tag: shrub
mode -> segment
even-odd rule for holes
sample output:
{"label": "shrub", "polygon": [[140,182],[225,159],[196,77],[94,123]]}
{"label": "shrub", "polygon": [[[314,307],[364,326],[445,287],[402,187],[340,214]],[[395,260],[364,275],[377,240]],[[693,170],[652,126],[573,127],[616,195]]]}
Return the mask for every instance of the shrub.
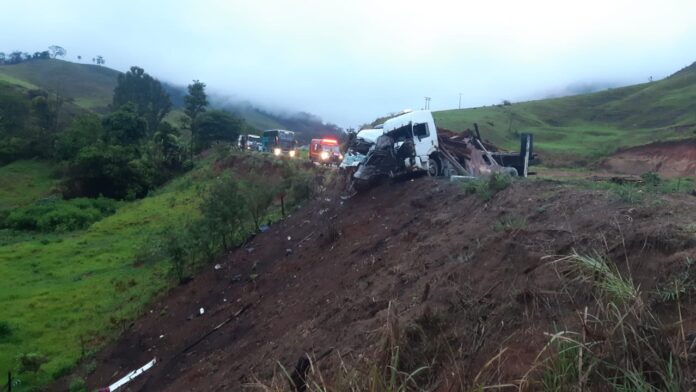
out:
{"label": "shrub", "polygon": [[315,192],[315,188],[314,179],[311,173],[300,171],[292,171],[291,175],[287,177],[286,181],[287,181],[286,187],[289,188],[293,204],[296,204],[313,196]]}
{"label": "shrub", "polygon": [[639,202],[643,200],[643,195],[642,191],[638,187],[628,184],[621,184],[623,185],[618,185],[612,188],[614,195],[620,200],[631,204]]}
{"label": "shrub", "polygon": [[487,180],[480,178],[467,181],[463,183],[463,191],[467,194],[475,194],[485,201],[492,199],[496,194],[510,186],[512,182],[512,178],[506,173],[493,173]]}
{"label": "shrub", "polygon": [[8,322],[4,321],[0,321],[0,341],[8,337],[12,334],[12,330]]}
{"label": "shrub", "polygon": [[55,231],[70,231],[82,229],[99,220],[115,212],[119,205],[117,201],[105,198],[95,199],[74,199],[70,200],[50,199],[41,200],[29,206],[15,209],[4,218],[0,217],[0,228],[7,228],[17,230],[37,230],[46,232]]}
{"label": "shrub", "polygon": [[164,253],[168,258],[170,265],[170,272],[177,280],[180,283],[184,282],[187,275],[189,263],[188,253],[187,249],[190,249],[190,236],[188,231],[184,229],[177,229],[173,228],[168,230],[164,237],[163,248]]}
{"label": "shrub", "polygon": [[661,184],[661,179],[658,174],[657,174],[653,172],[649,172],[641,175],[641,177],[644,183],[649,186],[653,186],[655,187]]}
{"label": "shrub", "polygon": [[80,378],[75,378],[70,382],[69,387],[69,392],[87,392],[87,388],[86,384],[84,380]]}
{"label": "shrub", "polygon": [[48,358],[43,355],[39,353],[25,353],[20,355],[19,360],[20,365],[19,370],[22,373],[29,372],[36,373],[44,363],[48,362]]}
{"label": "shrub", "polygon": [[505,173],[499,173],[493,173],[489,178],[488,187],[492,192],[496,193],[505,189],[509,187],[512,182],[511,176]]}

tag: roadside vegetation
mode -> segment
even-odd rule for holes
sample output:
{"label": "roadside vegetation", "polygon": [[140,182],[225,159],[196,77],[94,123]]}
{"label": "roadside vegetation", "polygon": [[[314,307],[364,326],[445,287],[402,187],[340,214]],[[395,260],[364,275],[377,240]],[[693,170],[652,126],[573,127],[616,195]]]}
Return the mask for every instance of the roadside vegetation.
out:
{"label": "roadside vegetation", "polygon": [[[109,112],[96,113],[54,92],[0,80],[0,276],[4,278],[0,290],[0,371],[13,373],[15,391],[32,390],[72,372],[78,361],[88,358],[99,348],[118,335],[157,293],[186,280],[226,250],[239,245],[260,226],[276,220],[312,194],[314,178],[299,164],[255,154],[248,156],[234,151],[231,145],[238,135],[251,129],[244,120],[231,113],[209,108],[205,84],[196,80],[190,85],[177,121],[166,121],[173,106],[162,84],[137,66],[117,78]],[[52,65],[54,61],[41,58],[31,64]],[[11,68],[19,77],[23,68]],[[284,194],[282,209],[277,194]],[[82,388],[78,380],[71,389]]]}
{"label": "roadside vegetation", "polygon": [[610,179],[597,180],[583,179],[565,179],[560,181],[569,186],[576,186],[582,188],[607,191],[609,195],[618,200],[629,203],[636,204],[643,202],[661,203],[660,197],[671,194],[688,194],[692,192],[696,185],[692,177],[666,179],[661,177],[655,173],[645,173],[638,179],[632,179],[626,180],[619,178],[614,180]]}
{"label": "roadside vegetation", "polygon": [[[228,146],[223,156],[205,158],[194,169],[140,200],[125,202],[101,199],[42,200],[12,211],[3,222],[8,228],[0,230],[6,242],[0,245],[0,273],[6,282],[0,289],[0,369],[12,370],[24,386],[42,385],[71,372],[78,360],[87,358],[106,342],[115,337],[142,311],[152,296],[171,286],[184,282],[226,250],[239,245],[256,230],[257,222],[267,224],[283,217],[277,193],[284,193],[284,207],[287,214],[314,192],[314,177],[298,162],[275,159],[266,155],[234,152]],[[246,171],[265,170],[268,176],[256,181],[258,187],[247,187],[249,180]],[[22,358],[41,358],[31,369],[22,364]],[[218,166],[233,160],[243,173]],[[56,213],[63,219],[38,223]],[[76,220],[74,214],[80,218],[85,212],[88,219]],[[45,208],[50,210],[49,214],[40,213]]]}

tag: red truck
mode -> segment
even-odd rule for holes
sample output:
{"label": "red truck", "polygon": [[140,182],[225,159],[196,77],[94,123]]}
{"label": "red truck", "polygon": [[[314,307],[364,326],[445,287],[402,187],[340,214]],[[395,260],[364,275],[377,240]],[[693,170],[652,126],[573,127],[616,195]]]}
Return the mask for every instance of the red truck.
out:
{"label": "red truck", "polygon": [[324,138],[322,139],[312,139],[309,148],[309,158],[311,162],[326,164],[338,164],[342,161],[343,157],[340,151],[339,144],[336,139],[330,139]]}

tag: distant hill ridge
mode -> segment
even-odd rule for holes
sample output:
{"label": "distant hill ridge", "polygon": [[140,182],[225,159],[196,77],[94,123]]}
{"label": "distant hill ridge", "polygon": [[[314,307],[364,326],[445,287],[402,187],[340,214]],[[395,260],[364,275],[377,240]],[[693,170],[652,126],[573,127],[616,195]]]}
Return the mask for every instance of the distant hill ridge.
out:
{"label": "distant hill ridge", "polygon": [[581,161],[591,160],[609,155],[618,149],[662,141],[694,137],[696,130],[696,62],[661,80],[587,94],[540,100],[467,109],[442,111],[434,113],[438,125],[453,130],[462,130],[471,127],[473,123],[478,123],[484,136],[497,144],[510,148],[516,148],[521,132],[535,133],[535,146],[553,160],[574,159]]}
{"label": "distant hill ridge", "polygon": [[[12,65],[0,65],[0,80],[26,88],[38,88],[52,92],[58,91],[61,95],[72,100],[79,107],[99,113],[106,113],[112,101],[113,92],[120,72],[104,66],[76,63],[54,59],[28,61]],[[300,138],[307,141],[313,137],[340,134],[340,130],[337,126],[325,123],[318,117],[300,112],[285,116],[272,113],[247,102],[230,103],[211,95],[212,106],[233,112],[244,118],[249,124],[258,129],[283,128],[296,131],[300,134]],[[186,94],[186,88],[162,81],[175,107],[183,107],[183,98]]]}

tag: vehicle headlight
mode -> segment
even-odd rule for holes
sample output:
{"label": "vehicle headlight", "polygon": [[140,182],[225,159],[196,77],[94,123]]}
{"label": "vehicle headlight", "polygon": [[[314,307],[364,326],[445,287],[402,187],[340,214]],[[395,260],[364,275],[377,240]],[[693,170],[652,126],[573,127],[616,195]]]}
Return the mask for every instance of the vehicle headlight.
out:
{"label": "vehicle headlight", "polygon": [[327,160],[329,157],[329,153],[326,151],[322,151],[320,154],[320,158],[323,160]]}
{"label": "vehicle headlight", "polygon": [[289,156],[291,157],[295,157],[296,153],[296,151],[294,150],[290,150],[289,152]]}
{"label": "vehicle headlight", "polygon": [[274,148],[273,153],[277,156],[281,155],[281,151],[282,152],[280,148]]}
{"label": "vehicle headlight", "polygon": [[339,154],[338,157],[341,161],[344,157],[342,154]]}

